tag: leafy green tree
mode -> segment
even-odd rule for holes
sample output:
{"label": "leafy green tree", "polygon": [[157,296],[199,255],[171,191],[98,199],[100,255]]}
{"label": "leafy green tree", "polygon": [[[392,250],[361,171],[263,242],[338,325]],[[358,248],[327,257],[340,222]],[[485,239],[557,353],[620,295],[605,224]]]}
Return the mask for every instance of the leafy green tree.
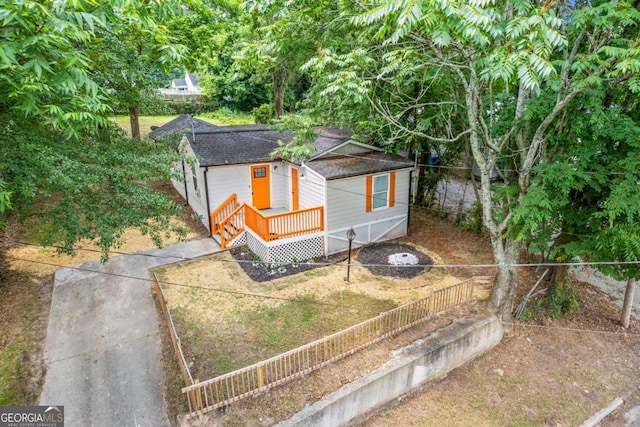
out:
{"label": "leafy green tree", "polygon": [[20,119],[4,115],[2,119],[2,134],[12,144],[6,144],[0,155],[0,175],[8,183],[12,193],[12,203],[21,217],[34,219],[42,227],[44,244],[61,244],[65,252],[73,254],[73,245],[80,239],[94,240],[102,250],[104,260],[108,255],[109,249],[120,246],[123,231],[134,226],[150,236],[159,247],[163,238],[175,233],[184,237],[185,230],[170,223],[172,217],[180,214],[182,208],[169,198],[147,186],[148,180],[165,180],[179,177],[171,166],[180,158],[171,147],[133,140],[125,136],[122,130],[113,125],[104,128],[98,133],[81,131],[78,141],[69,141],[61,132],[41,123],[38,119]]}
{"label": "leafy green tree", "polygon": [[[553,138],[556,126],[576,97],[588,88],[614,83],[628,91],[639,91],[640,49],[637,42],[639,12],[630,1],[603,2],[594,4],[570,3],[539,3],[531,1],[420,1],[384,0],[352,20],[366,29],[376,28],[376,37],[364,39],[350,53],[319,57],[314,65],[321,68],[330,62],[340,65],[339,69],[323,80],[323,93],[344,99],[364,98],[399,133],[412,136],[417,132],[398,120],[397,100],[405,100],[407,109],[418,108],[423,97],[407,95],[405,81],[421,74],[427,78],[421,87],[428,87],[436,82],[460,89],[442,93],[443,98],[430,100],[430,107],[442,106],[439,126],[425,126],[417,131],[420,136],[437,143],[456,144],[467,140],[480,172],[483,221],[490,238],[498,270],[492,293],[492,302],[499,316],[506,321],[510,320],[517,275],[516,266],[523,246],[511,231],[513,209],[525,200],[532,188],[532,170]],[[381,97],[372,88],[381,77],[399,75],[396,90]],[[382,54],[383,65],[374,72],[363,73],[371,56]],[[460,111],[464,120],[464,127],[447,127],[450,111]],[[495,168],[502,169],[503,184],[492,186],[490,173]],[[542,110],[534,116],[529,109],[535,101],[544,99],[547,103],[534,103]],[[396,104],[396,108],[387,108],[390,103]]]}
{"label": "leafy green tree", "polygon": [[39,116],[45,118],[46,123],[63,130],[68,137],[76,134],[77,126],[89,122],[99,125],[106,124],[104,117],[108,112],[107,93],[89,76],[92,64],[83,46],[88,46],[95,38],[95,29],[106,25],[106,15],[90,13],[94,6],[89,2],[80,4],[76,2],[54,1],[0,0],[0,17],[2,24],[0,42],[0,57],[2,65],[0,76],[0,110],[13,111],[24,116]]}
{"label": "leafy green tree", "polygon": [[96,30],[97,40],[92,46],[89,54],[94,64],[92,76],[109,94],[114,108],[125,111],[129,114],[132,137],[140,139],[139,117],[141,106],[155,99],[157,90],[163,83],[157,79],[158,70],[166,70],[173,64],[181,60],[186,53],[186,46],[178,43],[163,22],[179,18],[183,11],[180,2],[176,0],[153,2],[127,1],[110,9],[106,5],[106,13],[109,18],[105,26]]}
{"label": "leafy green tree", "polygon": [[338,25],[330,25],[333,20],[342,20],[353,6],[348,0],[338,2],[325,0],[313,1],[304,0],[293,2],[278,0],[258,1],[250,0],[243,3],[244,10],[251,17],[253,33],[251,39],[246,39],[242,49],[235,57],[239,69],[244,70],[249,69],[253,72],[266,72],[271,76],[272,86],[272,102],[276,117],[281,117],[285,110],[287,87],[297,87],[297,96],[293,94],[290,106],[294,107],[302,93],[306,91],[307,81],[300,67],[316,54],[318,47],[329,44],[338,45],[346,42],[340,39],[346,35]]}
{"label": "leafy green tree", "polygon": [[[567,111],[566,118],[558,123],[553,144],[548,147],[545,161],[534,168],[532,180],[533,185],[523,203],[514,209],[513,231],[517,238],[526,242],[536,251],[542,252],[550,249],[550,257],[558,261],[570,261],[577,257],[598,262],[615,262],[598,266],[599,270],[619,280],[633,281],[639,277],[640,271],[638,264],[630,263],[640,259],[640,193],[638,186],[640,179],[640,122],[632,118],[635,103],[625,96],[621,97],[611,85],[587,90],[577,98]],[[567,270],[557,267],[555,277],[561,281]],[[626,328],[629,323],[629,311],[620,320]],[[633,299],[633,285],[627,292],[628,301]]]}
{"label": "leafy green tree", "polygon": [[243,43],[251,38],[252,21],[248,15],[243,12],[240,1],[234,0],[188,0],[184,2],[186,13],[165,23],[173,36],[189,49],[180,62],[182,68],[198,74],[200,87],[203,87],[207,108],[228,108],[236,110],[247,111],[269,102],[269,76],[254,70],[242,70],[237,67],[234,57],[242,48]]}
{"label": "leafy green tree", "polygon": [[[0,42],[0,125],[6,142],[0,152],[0,197],[3,213],[12,207],[19,218],[36,217],[45,229],[45,242],[63,242],[64,250],[71,252],[75,241],[85,238],[97,240],[106,258],[109,247],[118,246],[124,228],[134,226],[151,235],[158,245],[165,232],[183,232],[167,223],[169,218],[180,210],[172,200],[147,188],[144,183],[150,179],[165,179],[173,173],[171,167],[179,156],[168,147],[146,143],[134,143],[109,126],[107,118],[113,93],[103,79],[97,79],[95,69],[100,60],[114,52],[93,52],[116,27],[123,33],[129,24],[133,33],[144,20],[146,29],[153,21],[141,2],[130,0],[115,0],[111,2],[85,1],[0,1],[0,17],[2,24]],[[150,8],[161,2],[148,2]],[[161,50],[173,50],[170,44]]]}

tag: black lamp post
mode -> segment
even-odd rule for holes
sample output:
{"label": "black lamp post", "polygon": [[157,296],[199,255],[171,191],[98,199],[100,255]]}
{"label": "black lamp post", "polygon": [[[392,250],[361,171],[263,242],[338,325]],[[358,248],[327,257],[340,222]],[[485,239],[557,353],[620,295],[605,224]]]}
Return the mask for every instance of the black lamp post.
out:
{"label": "black lamp post", "polygon": [[356,234],[352,226],[346,233],[346,237],[347,237],[349,243],[348,246],[348,258],[347,271],[347,275],[345,279],[348,283],[349,281],[350,273],[351,259],[351,255],[352,243],[356,236]]}

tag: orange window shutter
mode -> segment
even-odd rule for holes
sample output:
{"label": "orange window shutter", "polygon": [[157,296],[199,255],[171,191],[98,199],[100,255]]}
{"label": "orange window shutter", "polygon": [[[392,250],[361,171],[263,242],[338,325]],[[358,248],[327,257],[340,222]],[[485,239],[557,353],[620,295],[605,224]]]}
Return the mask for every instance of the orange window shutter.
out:
{"label": "orange window shutter", "polygon": [[370,212],[372,211],[373,187],[373,180],[372,176],[367,176],[366,179],[366,212]]}
{"label": "orange window shutter", "polygon": [[389,207],[393,207],[395,202],[395,172],[391,172],[390,174],[389,183]]}

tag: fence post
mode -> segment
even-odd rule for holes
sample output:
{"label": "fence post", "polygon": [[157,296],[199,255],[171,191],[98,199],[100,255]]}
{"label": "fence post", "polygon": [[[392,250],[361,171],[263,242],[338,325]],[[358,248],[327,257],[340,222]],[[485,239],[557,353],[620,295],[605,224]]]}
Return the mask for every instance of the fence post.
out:
{"label": "fence post", "polygon": [[[199,410],[203,409],[202,401],[202,397],[201,392],[199,387],[198,389],[194,390],[195,392],[195,403],[197,410]],[[195,385],[199,384],[199,380],[195,378],[194,383]]]}
{"label": "fence post", "polygon": [[259,388],[263,387],[264,385],[264,367],[265,366],[261,365],[257,367],[258,377],[258,384]]}

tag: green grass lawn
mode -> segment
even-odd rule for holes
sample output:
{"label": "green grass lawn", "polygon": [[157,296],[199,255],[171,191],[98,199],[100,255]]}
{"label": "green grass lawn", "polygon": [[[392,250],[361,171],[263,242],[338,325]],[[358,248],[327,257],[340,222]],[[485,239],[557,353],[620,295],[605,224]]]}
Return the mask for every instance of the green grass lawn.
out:
{"label": "green grass lawn", "polygon": [[[200,119],[216,125],[229,125],[250,124],[254,123],[253,116],[248,113],[243,113],[223,111],[224,112],[205,113],[207,114],[195,116]],[[146,136],[151,130],[151,126],[161,126],[178,116],[176,115],[167,116],[141,116],[139,117],[142,136]],[[110,119],[130,134],[130,124],[128,115],[116,115]]]}

